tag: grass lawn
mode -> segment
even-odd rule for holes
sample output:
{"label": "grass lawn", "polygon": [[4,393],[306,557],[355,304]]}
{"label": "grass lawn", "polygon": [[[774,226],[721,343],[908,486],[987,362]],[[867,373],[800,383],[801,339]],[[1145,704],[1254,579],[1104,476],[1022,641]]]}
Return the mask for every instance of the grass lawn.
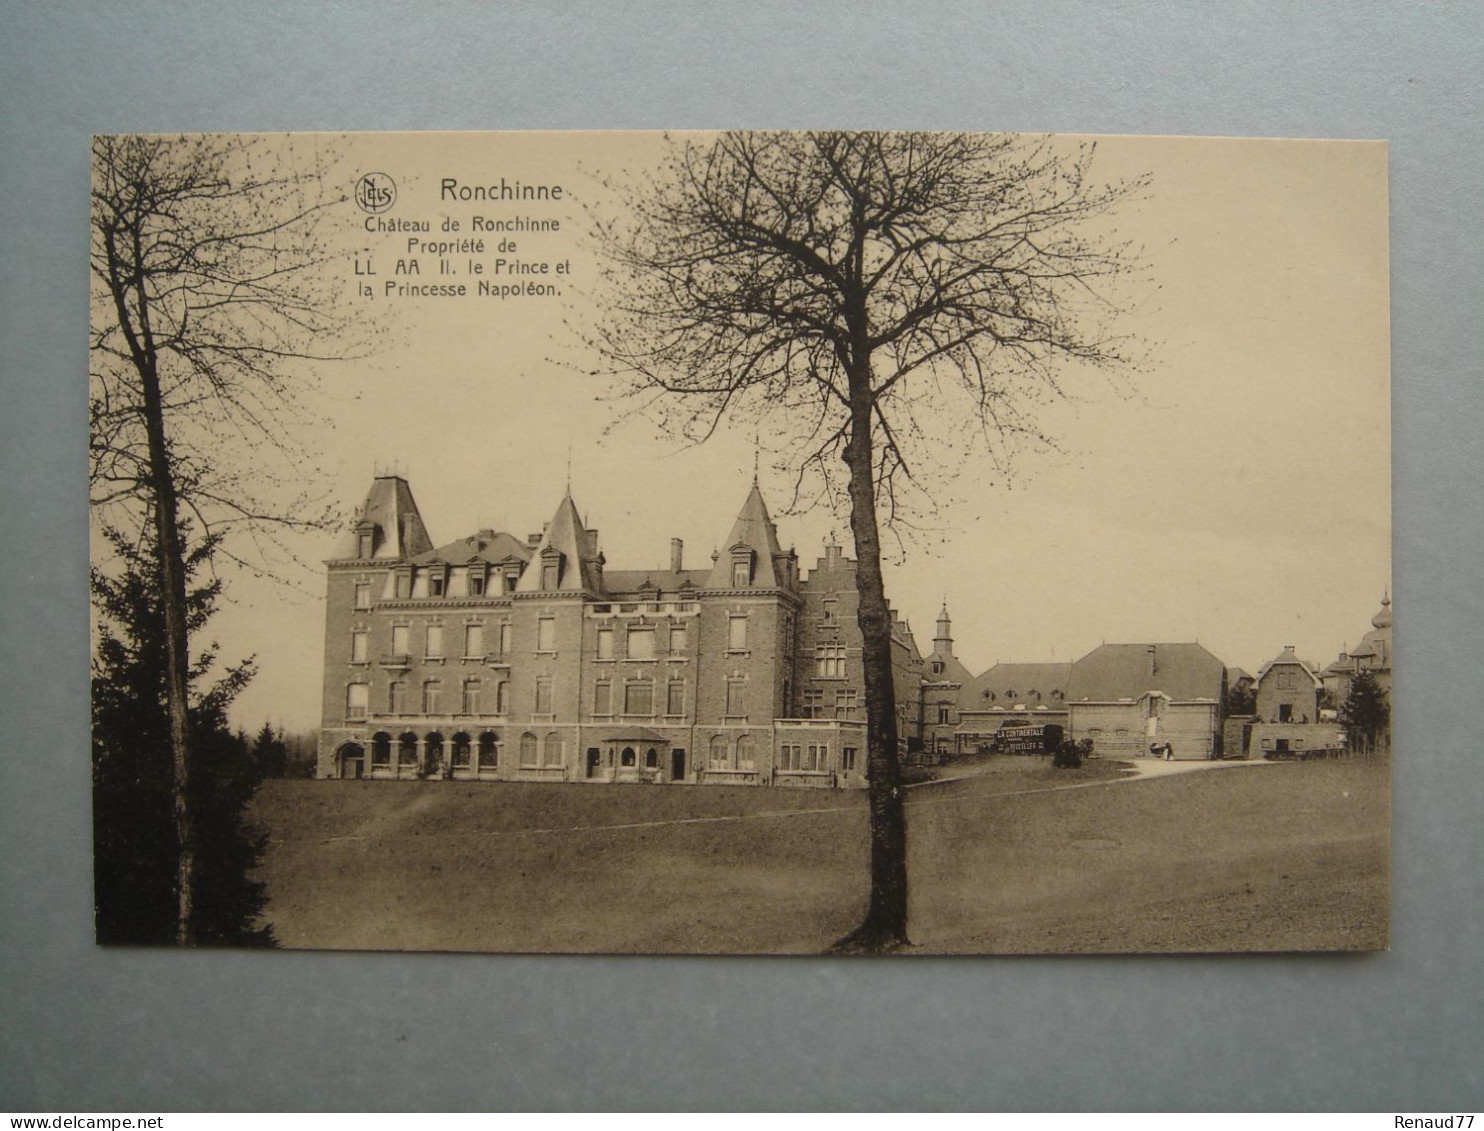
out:
{"label": "grass lawn", "polygon": [[[268,915],[284,945],[295,947],[504,951],[818,953],[854,925],[864,910],[867,885],[867,817],[863,793],[735,787],[278,781],[264,784],[254,814],[271,838],[262,873],[270,896]],[[978,768],[975,777],[914,788],[909,795],[911,935],[924,953],[1357,948],[1385,945],[1388,796],[1385,768],[1345,761],[1215,769],[1144,781],[1118,781],[1118,767],[1094,762],[1079,771],[1053,771],[1044,759],[1004,758]]]}

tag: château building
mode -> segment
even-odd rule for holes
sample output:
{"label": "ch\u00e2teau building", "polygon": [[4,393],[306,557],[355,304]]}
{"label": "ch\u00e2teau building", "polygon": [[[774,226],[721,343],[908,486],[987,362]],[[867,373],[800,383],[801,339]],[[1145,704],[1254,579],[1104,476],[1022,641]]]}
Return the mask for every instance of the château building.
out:
{"label": "ch\u00e2teau building", "polygon": [[[856,619],[855,563],[831,544],[806,578],[792,549],[785,551],[755,481],[717,554],[699,568],[685,565],[681,540],[671,539],[669,569],[609,569],[596,530],[585,527],[569,491],[543,530],[523,538],[489,529],[435,548],[405,479],[379,475],[335,557],[328,561],[323,711],[317,773],[326,778],[422,778],[862,787],[865,783],[865,713],[861,638]],[[899,742],[921,744],[921,661],[909,626],[893,616],[893,661],[900,706]]]}

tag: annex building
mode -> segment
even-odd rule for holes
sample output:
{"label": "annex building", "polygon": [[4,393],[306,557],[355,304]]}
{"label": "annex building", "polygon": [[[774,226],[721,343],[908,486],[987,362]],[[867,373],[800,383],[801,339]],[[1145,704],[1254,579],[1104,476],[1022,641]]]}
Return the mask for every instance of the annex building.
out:
{"label": "annex building", "polygon": [[[783,550],[757,483],[750,488],[720,550],[700,568],[686,566],[680,539],[671,539],[669,569],[610,570],[595,530],[585,527],[569,491],[541,532],[521,537],[490,529],[435,547],[404,478],[379,475],[328,568],[323,708],[317,773],[326,778],[414,778],[857,787],[865,786],[865,710],[854,562],[831,544],[806,577],[793,550]],[[922,742],[921,658],[906,622],[893,617],[893,652],[902,744]]]}

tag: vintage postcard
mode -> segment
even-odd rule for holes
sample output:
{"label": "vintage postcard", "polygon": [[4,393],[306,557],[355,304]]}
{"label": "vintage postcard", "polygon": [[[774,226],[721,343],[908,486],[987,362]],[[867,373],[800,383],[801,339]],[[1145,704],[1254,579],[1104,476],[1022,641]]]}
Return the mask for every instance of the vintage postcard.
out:
{"label": "vintage postcard", "polygon": [[94,806],[97,937],[101,943],[459,951],[684,954],[959,954],[1375,950],[1388,942],[1392,659],[1387,152],[1380,142],[920,133],[746,132],[99,136],[92,148],[91,431]]}

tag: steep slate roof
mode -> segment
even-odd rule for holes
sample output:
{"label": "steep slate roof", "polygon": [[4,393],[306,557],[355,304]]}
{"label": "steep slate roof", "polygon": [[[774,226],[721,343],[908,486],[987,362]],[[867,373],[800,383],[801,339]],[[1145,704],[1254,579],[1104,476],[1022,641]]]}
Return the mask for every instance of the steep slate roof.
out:
{"label": "steep slate roof", "polygon": [[540,561],[545,550],[554,549],[562,554],[562,567],[557,592],[600,592],[597,555],[590,548],[588,535],[569,492],[564,496],[533,555],[536,567],[526,569],[517,584],[517,592],[542,592]]}
{"label": "steep slate roof", "polygon": [[[942,652],[935,650],[924,658],[924,680],[930,682],[949,682],[964,685],[972,679],[972,674],[952,652]],[[931,663],[942,663],[943,671],[937,675],[932,673]]]}
{"label": "steep slate roof", "polygon": [[413,559],[414,564],[430,564],[438,561],[458,566],[473,561],[495,563],[516,557],[523,562],[529,561],[533,552],[527,544],[507,533],[490,530],[481,530],[475,534],[418,555]]}
{"label": "steep slate roof", "polygon": [[[1059,690],[1066,694],[1072,668],[1070,662],[1044,662],[1040,663],[999,663],[966,682],[960,701],[966,709],[1006,701],[1007,691],[1017,693],[1012,701],[1025,701],[1028,692],[1034,690],[1041,694],[1042,702],[1049,702],[1053,691]],[[985,691],[993,692],[996,697],[992,702],[985,698]]]}
{"label": "steep slate roof", "polygon": [[433,547],[407,481],[399,476],[377,476],[355,520],[341,538],[335,557],[339,559],[354,559],[358,557],[358,538],[356,527],[369,522],[376,528],[373,544],[373,559],[396,559],[409,558],[427,551]]}
{"label": "steep slate roof", "polygon": [[1297,665],[1309,676],[1316,686],[1322,682],[1316,671],[1315,666],[1297,657],[1291,648],[1285,648],[1279,655],[1263,665],[1259,671],[1257,678],[1259,683],[1272,668],[1278,665]]}
{"label": "steep slate roof", "polygon": [[786,559],[788,555],[780,547],[773,524],[758,486],[755,481],[722,549],[705,587],[716,589],[732,589],[731,550],[738,545],[745,545],[755,553],[755,562],[752,584],[758,588],[780,588],[782,583],[776,559]]}
{"label": "steep slate roof", "polygon": [[624,595],[637,594],[646,581],[652,582],[654,586],[665,595],[672,598],[688,580],[696,588],[706,585],[711,570],[707,569],[700,570],[684,569],[677,571],[659,568],[648,570],[604,570],[604,589],[611,595]]}
{"label": "steep slate roof", "polygon": [[1229,687],[1234,687],[1243,679],[1255,682],[1255,677],[1239,666],[1228,666],[1226,670]]}
{"label": "steep slate roof", "polygon": [[1159,691],[1175,700],[1212,699],[1221,702],[1226,666],[1204,647],[1195,643],[1104,644],[1073,663],[1067,694],[1067,700],[1103,702],[1138,698],[1150,691]]}

